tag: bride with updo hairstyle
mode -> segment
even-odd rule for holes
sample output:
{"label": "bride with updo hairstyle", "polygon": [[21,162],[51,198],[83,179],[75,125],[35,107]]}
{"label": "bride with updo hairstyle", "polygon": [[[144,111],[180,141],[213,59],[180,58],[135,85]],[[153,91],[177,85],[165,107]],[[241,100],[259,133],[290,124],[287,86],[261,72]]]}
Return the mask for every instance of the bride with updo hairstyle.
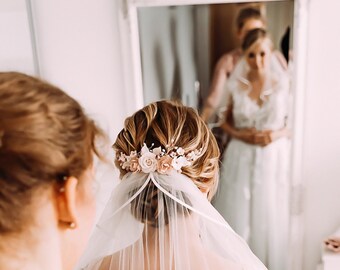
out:
{"label": "bride with updo hairstyle", "polygon": [[287,71],[275,53],[272,40],[264,29],[253,29],[246,34],[242,45],[243,55],[237,64],[226,85],[227,95],[227,108],[224,121],[221,127],[229,136],[230,140],[223,157],[219,190],[218,194],[214,200],[214,206],[230,224],[247,242],[254,252],[270,270],[284,270],[288,268],[284,254],[289,246],[288,240],[289,230],[289,195],[290,185],[289,181],[290,131],[290,79]]}
{"label": "bride with updo hairstyle", "polygon": [[93,121],[86,115],[78,102],[56,87],[39,79],[15,72],[0,73],[0,268],[8,270],[16,269],[39,270],[69,270],[73,269],[83,250],[89,237],[95,212],[93,164],[94,155],[101,157],[98,150],[96,141],[100,137],[104,138],[103,134]]}
{"label": "bride with updo hairstyle", "polygon": [[104,270],[188,270],[212,269],[217,270],[266,269],[263,265],[253,254],[247,245],[231,228],[210,203],[218,184],[218,166],[219,150],[213,135],[195,110],[172,101],[159,101],[148,105],[125,120],[124,127],[118,135],[113,147],[116,153],[115,162],[120,171],[121,181],[114,189],[79,264],[79,269]]}

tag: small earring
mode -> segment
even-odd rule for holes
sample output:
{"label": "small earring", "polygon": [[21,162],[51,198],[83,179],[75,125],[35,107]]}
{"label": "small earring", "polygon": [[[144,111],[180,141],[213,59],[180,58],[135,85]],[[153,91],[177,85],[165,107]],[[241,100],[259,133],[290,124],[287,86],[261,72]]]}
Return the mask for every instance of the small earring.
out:
{"label": "small earring", "polygon": [[[60,188],[59,191],[61,193],[65,192],[65,187],[64,186]],[[66,180],[67,182],[68,176],[63,176],[62,179],[65,183]]]}
{"label": "small earring", "polygon": [[70,230],[71,229],[75,229],[76,227],[76,223],[74,222],[70,222],[69,225]]}

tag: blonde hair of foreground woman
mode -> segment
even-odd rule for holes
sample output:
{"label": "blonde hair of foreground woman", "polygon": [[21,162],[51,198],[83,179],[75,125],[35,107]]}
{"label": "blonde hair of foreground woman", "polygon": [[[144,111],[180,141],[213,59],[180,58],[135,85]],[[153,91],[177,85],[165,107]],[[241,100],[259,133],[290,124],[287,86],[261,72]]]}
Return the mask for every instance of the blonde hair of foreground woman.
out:
{"label": "blonde hair of foreground woman", "polygon": [[[218,167],[219,150],[215,139],[211,132],[195,110],[172,101],[161,101],[152,103],[137,112],[125,120],[124,128],[118,135],[115,143],[113,147],[117,154],[121,152],[128,154],[132,151],[140,151],[145,142],[149,148],[153,143],[153,147],[161,147],[165,149],[167,145],[182,147],[186,153],[202,148],[202,155],[189,166],[182,168],[182,173],[191,179],[202,192],[207,194],[209,200],[211,200],[217,190],[218,182]],[[116,160],[117,167],[120,168],[121,177],[128,173],[119,166],[119,161]]]}
{"label": "blonde hair of foreground woman", "polygon": [[96,137],[103,135],[93,121],[87,117],[78,102],[73,99],[61,90],[41,80],[19,73],[0,73],[0,261],[1,269],[9,270],[14,269],[71,270],[74,266],[85,246],[94,219],[95,205],[93,186],[93,154],[99,155],[95,142]]}

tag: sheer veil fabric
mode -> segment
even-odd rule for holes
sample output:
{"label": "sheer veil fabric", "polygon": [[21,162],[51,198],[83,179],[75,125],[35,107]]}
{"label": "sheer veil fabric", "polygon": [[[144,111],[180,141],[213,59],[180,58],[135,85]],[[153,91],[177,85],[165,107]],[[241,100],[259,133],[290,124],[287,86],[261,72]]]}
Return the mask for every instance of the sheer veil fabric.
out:
{"label": "sheer veil fabric", "polygon": [[253,254],[243,239],[237,235],[219,213],[215,210],[206,197],[189,178],[175,171],[167,175],[154,172],[148,174],[142,173],[129,173],[124,176],[119,185],[115,187],[98,223],[94,230],[87,248],[79,264],[77,269],[96,270],[148,270],[187,270],[214,269],[235,270],[241,269],[252,270],[267,269]]}

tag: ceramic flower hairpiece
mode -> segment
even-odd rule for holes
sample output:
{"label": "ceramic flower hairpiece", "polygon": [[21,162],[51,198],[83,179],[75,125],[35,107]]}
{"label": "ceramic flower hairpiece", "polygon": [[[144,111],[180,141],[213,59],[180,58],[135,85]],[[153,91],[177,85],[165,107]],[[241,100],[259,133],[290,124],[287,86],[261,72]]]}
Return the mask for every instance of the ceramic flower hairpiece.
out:
{"label": "ceramic flower hairpiece", "polygon": [[164,174],[173,169],[181,173],[181,168],[187,166],[191,165],[193,161],[197,160],[202,154],[202,149],[192,151],[186,154],[183,148],[179,147],[173,147],[169,150],[163,149],[159,147],[152,149],[147,147],[145,142],[140,152],[132,151],[129,156],[122,152],[116,156],[122,169],[133,172],[142,172],[147,173],[156,172]]}

